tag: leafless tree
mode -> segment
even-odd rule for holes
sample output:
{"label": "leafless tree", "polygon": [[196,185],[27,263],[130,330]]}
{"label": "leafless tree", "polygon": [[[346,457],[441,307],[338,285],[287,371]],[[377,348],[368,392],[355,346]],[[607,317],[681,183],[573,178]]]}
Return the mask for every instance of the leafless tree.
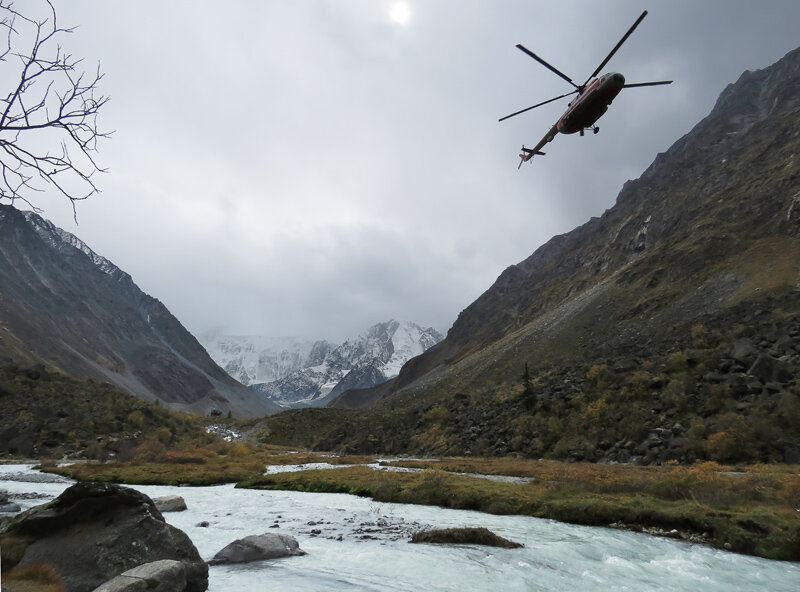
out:
{"label": "leafless tree", "polygon": [[0,88],[0,202],[20,200],[35,209],[31,194],[55,188],[56,192],[70,200],[75,214],[75,203],[100,192],[93,177],[95,173],[104,171],[95,160],[98,139],[110,136],[98,130],[97,115],[109,99],[97,93],[97,86],[103,76],[98,65],[94,74],[88,75],[80,69],[82,60],[76,59],[62,48],[59,40],[76,30],[59,26],[53,4],[46,0],[47,16],[38,17],[24,14],[7,0],[0,0],[0,34],[6,37],[5,45],[0,45],[0,85],[9,85],[8,92]]}

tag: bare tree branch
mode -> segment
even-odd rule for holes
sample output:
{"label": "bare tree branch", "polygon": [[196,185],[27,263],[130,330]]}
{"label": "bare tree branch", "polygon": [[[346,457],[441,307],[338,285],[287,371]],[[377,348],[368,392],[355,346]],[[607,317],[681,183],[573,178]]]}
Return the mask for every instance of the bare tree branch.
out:
{"label": "bare tree branch", "polygon": [[65,52],[58,40],[76,29],[58,26],[56,12],[50,0],[45,0],[50,14],[46,17],[27,16],[16,9],[13,3],[7,0],[0,0],[0,33],[4,42],[0,47],[0,80],[13,82],[7,93],[0,88],[0,202],[20,200],[34,208],[30,194],[53,188],[70,201],[76,216],[75,203],[100,192],[93,178],[95,173],[104,172],[95,159],[98,139],[110,137],[110,132],[100,132],[97,123],[98,114],[110,98],[97,93],[97,88],[103,77],[99,64],[94,74],[89,75],[79,69],[82,61]]}

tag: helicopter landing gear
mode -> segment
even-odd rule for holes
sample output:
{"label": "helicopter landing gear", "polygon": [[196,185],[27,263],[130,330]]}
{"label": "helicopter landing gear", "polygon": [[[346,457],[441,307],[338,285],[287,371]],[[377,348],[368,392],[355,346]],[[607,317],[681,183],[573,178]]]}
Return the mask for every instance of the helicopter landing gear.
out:
{"label": "helicopter landing gear", "polygon": [[597,134],[600,130],[601,129],[597,126],[593,126],[590,128],[581,129],[579,133],[581,135],[579,136],[584,136],[584,132],[588,129],[592,129],[593,134]]}

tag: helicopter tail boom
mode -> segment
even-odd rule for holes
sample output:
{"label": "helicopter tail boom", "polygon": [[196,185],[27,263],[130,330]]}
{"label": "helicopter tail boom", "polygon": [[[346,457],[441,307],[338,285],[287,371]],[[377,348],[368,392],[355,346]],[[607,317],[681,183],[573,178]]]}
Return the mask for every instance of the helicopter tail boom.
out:
{"label": "helicopter tail boom", "polygon": [[523,144],[520,155],[520,162],[517,169],[519,169],[524,162],[528,162],[535,155],[544,155],[547,154],[539,150],[532,149],[526,148]]}

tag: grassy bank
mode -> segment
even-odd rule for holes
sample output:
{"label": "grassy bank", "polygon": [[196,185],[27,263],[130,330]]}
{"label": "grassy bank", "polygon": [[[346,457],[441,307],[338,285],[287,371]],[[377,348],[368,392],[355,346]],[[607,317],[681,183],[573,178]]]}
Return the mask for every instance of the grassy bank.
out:
{"label": "grassy bank", "polygon": [[[375,461],[368,457],[324,457],[314,453],[288,454],[284,451],[255,448],[241,455],[209,456],[201,462],[175,462],[175,458],[151,462],[85,464],[49,470],[78,479],[126,483],[203,485],[236,481],[238,487],[356,494],[384,502],[413,503],[502,514],[533,516],[577,524],[618,527],[675,537],[765,558],[800,561],[800,467],[773,465],[727,467],[712,463],[689,466],[650,467],[512,459],[455,458],[438,461],[397,461],[384,464],[422,469],[418,472],[377,471],[362,464]],[[353,466],[263,475],[265,464],[298,464],[310,462],[326,462]],[[500,482],[457,472],[530,477],[529,483]]]}
{"label": "grassy bank", "polygon": [[129,462],[80,463],[59,467],[52,463],[44,463],[40,468],[45,471],[58,474],[82,481],[107,482],[126,484],[157,485],[183,485],[200,486],[247,481],[261,477],[267,465],[290,465],[323,462],[334,464],[361,464],[374,461],[373,457],[355,456],[325,457],[317,453],[290,453],[282,447],[270,446],[254,447],[245,443],[218,443],[216,449],[202,449],[190,451],[165,451],[151,458],[140,456]]}

